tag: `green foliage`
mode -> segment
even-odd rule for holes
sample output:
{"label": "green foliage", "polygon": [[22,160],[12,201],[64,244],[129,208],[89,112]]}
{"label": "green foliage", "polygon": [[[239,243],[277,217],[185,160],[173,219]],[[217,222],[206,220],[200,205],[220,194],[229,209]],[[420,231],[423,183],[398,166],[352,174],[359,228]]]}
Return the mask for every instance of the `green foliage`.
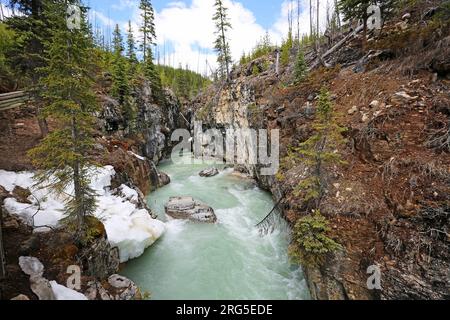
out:
{"label": "green foliage", "polygon": [[284,41],[283,42],[281,48],[281,55],[280,57],[281,63],[283,66],[287,66],[289,62],[291,49],[293,48],[293,42],[292,33],[289,33],[287,39]]}
{"label": "green foliage", "polygon": [[127,66],[127,61],[123,55],[124,49],[123,44],[123,40],[118,24],[116,24],[113,36],[113,49],[112,74],[113,79],[112,96],[117,99],[121,106],[124,106],[126,99],[130,92],[130,88],[128,83]]}
{"label": "green foliage", "polygon": [[342,249],[341,245],[336,242],[327,235],[331,231],[328,220],[324,216],[323,217],[318,209],[311,214],[298,220],[294,227],[292,236],[293,238],[289,251],[291,258],[295,261],[305,266],[312,267],[317,267],[323,264],[326,255],[336,251]]}
{"label": "green foliage", "polygon": [[252,51],[252,52],[247,56],[244,51],[243,55],[240,60],[240,65],[241,65],[245,64],[254,60],[265,56],[270,53],[274,50],[274,46],[271,43],[270,37],[268,33],[266,33],[266,34],[258,43]]}
{"label": "green foliage", "polygon": [[141,0],[140,3],[139,8],[141,11],[142,24],[140,30],[143,36],[141,44],[141,50],[143,53],[145,63],[148,59],[152,60],[153,56],[148,56],[149,51],[156,40],[156,36],[154,20],[154,10],[152,4],[150,0]]}
{"label": "green foliage", "polygon": [[190,70],[181,68],[181,66],[176,69],[169,66],[158,65],[156,68],[161,78],[162,86],[166,88],[170,88],[179,98],[187,100],[197,95],[200,91],[208,86],[211,82],[210,80]]}
{"label": "green foliage", "polygon": [[148,80],[150,82],[150,86],[152,90],[152,95],[156,103],[157,102],[163,104],[165,99],[162,89],[161,79],[158,72],[156,67],[153,61],[153,56],[152,49],[149,47],[147,51],[147,60],[144,61],[142,66],[144,75]]}
{"label": "green foliage", "polygon": [[7,83],[11,81],[12,75],[12,70],[11,65],[8,58],[9,54],[15,43],[15,32],[2,23],[0,23],[0,91],[2,87],[7,85]]}
{"label": "green foliage", "polygon": [[298,53],[294,71],[294,82],[297,84],[304,80],[307,74],[307,63],[306,65],[304,54],[302,49],[300,48]]}
{"label": "green foliage", "polygon": [[257,64],[254,64],[252,70],[252,75],[256,76],[257,75],[260,73],[259,66],[258,68]]}
{"label": "green foliage", "polygon": [[40,145],[30,151],[29,155],[36,166],[42,170],[38,176],[38,183],[47,185],[60,194],[71,184],[74,188],[74,193],[66,203],[66,222],[76,225],[78,239],[83,239],[86,233],[85,217],[95,212],[95,195],[89,186],[89,167],[94,163],[88,156],[88,152],[93,146],[92,130],[95,122],[94,114],[98,109],[95,95],[92,89],[94,84],[91,78],[94,59],[91,38],[86,36],[88,29],[84,18],[82,30],[68,30],[65,19],[66,5],[60,2],[48,2],[44,8],[46,15],[50,21],[51,35],[50,40],[44,43],[46,66],[39,70],[44,76],[39,80],[40,86],[46,89],[41,91],[41,97],[46,103],[44,114],[51,117],[58,122],[58,127],[43,140]]}
{"label": "green foliage", "polygon": [[231,26],[228,16],[228,9],[224,5],[222,0],[216,0],[214,6],[215,10],[216,10],[213,16],[213,20],[215,24],[216,29],[215,33],[216,37],[214,44],[214,48],[217,53],[218,70],[218,74],[221,79],[228,79],[230,71],[229,68],[232,61],[231,53],[229,44],[227,38],[227,33]]}
{"label": "green foliage", "polygon": [[320,93],[318,105],[316,113],[316,118],[312,126],[315,132],[312,136],[298,147],[291,147],[286,158],[283,161],[282,165],[295,164],[300,161],[311,168],[311,175],[307,178],[302,180],[294,189],[294,194],[300,197],[305,201],[316,200],[316,207],[318,207],[321,199],[323,196],[326,183],[325,170],[332,165],[340,165],[345,163],[337,150],[345,141],[341,134],[347,130],[337,123],[335,114],[329,93],[324,87]]}

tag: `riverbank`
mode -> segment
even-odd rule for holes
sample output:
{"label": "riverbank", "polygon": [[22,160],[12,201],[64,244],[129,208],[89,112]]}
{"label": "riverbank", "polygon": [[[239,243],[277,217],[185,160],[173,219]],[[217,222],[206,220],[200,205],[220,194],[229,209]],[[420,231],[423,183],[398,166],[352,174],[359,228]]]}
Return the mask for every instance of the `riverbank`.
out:
{"label": "riverbank", "polygon": [[[158,214],[158,218],[166,222],[167,232],[139,258],[128,262],[122,272],[144,289],[152,293],[152,299],[263,299],[309,299],[309,293],[300,268],[291,264],[287,252],[290,228],[282,218],[271,235],[261,236],[255,226],[272,208],[274,204],[270,194],[259,188],[254,180],[237,176],[232,169],[222,169],[219,175],[209,178],[200,177],[199,173],[209,164],[185,165],[176,165],[169,161],[161,163],[160,170],[169,174],[172,183],[148,195],[148,204],[152,211]],[[213,207],[218,219],[217,224],[203,224],[171,219],[165,216],[164,205],[171,196],[191,196]]]}

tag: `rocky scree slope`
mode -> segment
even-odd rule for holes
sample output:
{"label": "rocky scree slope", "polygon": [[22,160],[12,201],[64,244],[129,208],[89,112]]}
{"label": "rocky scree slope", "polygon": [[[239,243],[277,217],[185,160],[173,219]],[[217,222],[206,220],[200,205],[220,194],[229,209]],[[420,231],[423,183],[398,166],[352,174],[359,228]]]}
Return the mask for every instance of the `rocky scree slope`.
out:
{"label": "rocky scree slope", "polygon": [[[394,18],[386,22],[381,32],[369,34],[367,51],[361,50],[361,35],[356,36],[324,60],[331,67],[311,69],[307,79],[298,85],[292,85],[293,63],[281,67],[280,75],[275,74],[275,53],[235,68],[230,85],[214,86],[191,102],[190,107],[195,119],[204,122],[204,128],[228,128],[281,129],[281,157],[286,156],[288,147],[298,145],[310,137],[319,89],[328,86],[341,125],[348,128],[346,135],[347,144],[340,150],[348,165],[332,168],[328,174],[330,180],[320,209],[330,222],[332,229],[330,236],[343,246],[343,250],[329,256],[321,267],[304,267],[312,297],[316,299],[449,299],[450,241],[450,36],[449,21],[435,18],[442,1],[436,1],[402,9]],[[271,191],[277,201],[285,194],[289,195],[281,204],[284,217],[293,224],[306,213],[305,204],[290,192],[305,177],[306,167],[302,165],[282,169],[283,182],[273,177],[260,177],[255,166],[247,165],[246,170],[258,180],[261,186]],[[369,290],[366,285],[368,277],[367,268],[372,265],[380,266],[382,290]],[[315,55],[312,49],[307,49],[305,56],[310,66],[314,63]],[[268,65],[267,70],[255,75],[253,71],[255,65],[261,70]],[[295,49],[292,49],[290,61],[295,61]]]}

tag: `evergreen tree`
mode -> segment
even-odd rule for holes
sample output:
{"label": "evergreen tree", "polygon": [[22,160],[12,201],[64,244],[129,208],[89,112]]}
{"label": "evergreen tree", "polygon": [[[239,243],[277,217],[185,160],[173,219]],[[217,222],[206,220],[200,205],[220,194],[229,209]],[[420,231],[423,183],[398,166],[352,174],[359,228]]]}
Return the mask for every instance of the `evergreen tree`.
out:
{"label": "evergreen tree", "polygon": [[14,46],[15,32],[9,28],[4,24],[0,22],[0,92],[10,90],[14,81],[12,72],[12,68],[9,57],[10,52]]}
{"label": "evergreen tree", "polygon": [[383,17],[387,16],[386,15],[395,4],[399,0],[340,0],[338,6],[339,11],[344,17],[345,21],[352,21],[361,19],[363,23],[363,47],[365,48],[367,40],[367,25],[368,15],[367,10],[370,5],[375,5],[379,6]]}
{"label": "evergreen tree", "polygon": [[291,50],[293,46],[293,39],[291,31],[290,33],[289,31],[287,39],[282,43],[281,50],[281,55],[280,57],[282,65],[286,66],[287,64],[288,66]]}
{"label": "evergreen tree", "polygon": [[113,82],[112,93],[113,97],[117,99],[121,106],[124,107],[127,95],[129,94],[129,88],[126,70],[126,61],[123,55],[124,50],[123,43],[123,39],[118,25],[116,24],[113,35],[113,53],[114,57],[112,63],[112,70]]}
{"label": "evergreen tree", "polygon": [[129,60],[131,64],[135,66],[138,62],[136,54],[136,45],[132,28],[131,22],[130,20],[128,24],[127,37],[127,48],[126,55]]}
{"label": "evergreen tree", "polygon": [[297,58],[294,71],[294,82],[297,84],[302,81],[303,81],[307,73],[307,66],[302,48],[299,48],[299,51],[297,55]]}
{"label": "evergreen tree", "polygon": [[217,37],[214,44],[214,47],[217,53],[217,60],[219,67],[218,73],[222,79],[229,79],[230,72],[229,68],[232,61],[229,43],[228,43],[226,35],[231,26],[229,21],[227,12],[228,10],[223,4],[223,0],[216,0],[214,6],[216,11],[213,17],[213,21],[215,22],[216,29],[215,33]]}
{"label": "evergreen tree", "polygon": [[321,265],[324,261],[326,254],[336,251],[342,248],[339,244],[329,237],[328,234],[331,230],[328,220],[323,216],[319,210],[315,210],[313,214],[300,218],[294,226],[292,234],[292,242],[289,248],[289,253],[291,257],[294,260],[304,266],[317,267]]}
{"label": "evergreen tree", "polygon": [[153,53],[151,48],[149,47],[147,51],[147,59],[148,60],[144,61],[143,69],[145,77],[149,80],[152,91],[153,98],[160,103],[164,102],[164,96],[162,90],[161,80],[159,74],[153,61]]}
{"label": "evergreen tree", "polygon": [[43,170],[38,176],[39,183],[45,183],[61,194],[68,187],[73,186],[73,193],[67,202],[66,211],[66,222],[76,233],[76,239],[82,243],[87,240],[87,234],[86,217],[92,214],[96,207],[95,195],[89,186],[89,167],[93,162],[87,153],[93,144],[92,131],[95,121],[94,112],[98,111],[95,94],[92,90],[94,84],[91,75],[91,69],[93,57],[92,52],[93,45],[87,35],[87,27],[84,13],[83,18],[83,27],[79,30],[68,30],[65,18],[66,6],[64,2],[47,2],[45,9],[51,25],[51,41],[45,42],[45,56],[47,65],[41,69],[44,75],[40,80],[42,86],[47,88],[40,93],[47,102],[44,112],[58,122],[58,127],[44,139],[39,146],[31,150],[29,154],[35,165]]}
{"label": "evergreen tree", "polygon": [[143,53],[144,63],[149,59],[152,60],[154,55],[149,56],[148,54],[151,47],[154,43],[156,39],[156,34],[154,20],[154,10],[152,4],[150,0],[141,0],[139,7],[141,11],[142,23],[140,30],[142,33],[143,37],[141,45],[141,49]]}
{"label": "evergreen tree", "polygon": [[316,113],[316,119],[313,124],[313,128],[315,132],[308,140],[302,143],[299,147],[291,148],[288,157],[289,161],[296,163],[300,161],[307,165],[312,169],[309,177],[301,181],[296,187],[294,191],[296,196],[301,196],[306,203],[311,200],[315,200],[315,207],[319,209],[321,200],[324,194],[327,183],[326,172],[328,166],[345,163],[342,159],[341,155],[336,151],[339,146],[345,141],[341,134],[346,130],[338,124],[336,119],[329,93],[324,87],[320,92],[318,105]]}
{"label": "evergreen tree", "polygon": [[153,59],[154,59],[152,49],[156,39],[156,35],[154,21],[154,10],[150,0],[141,0],[140,5],[141,14],[142,20],[142,25],[140,29],[143,35],[141,47],[144,56],[143,67],[144,74],[149,81],[151,86],[153,98],[157,101],[161,103],[164,101],[164,96],[162,90],[161,80],[154,64]]}
{"label": "evergreen tree", "polygon": [[20,84],[28,91],[29,95],[33,97],[38,113],[38,121],[42,136],[46,135],[48,131],[47,123],[41,111],[42,109],[39,93],[42,89],[38,85],[40,75],[38,70],[46,65],[44,57],[44,42],[49,40],[50,34],[49,22],[44,13],[44,0],[9,0],[10,6],[14,6],[18,10],[20,14],[7,19],[6,22],[16,33],[15,45],[9,54],[9,57],[14,73],[19,76]]}

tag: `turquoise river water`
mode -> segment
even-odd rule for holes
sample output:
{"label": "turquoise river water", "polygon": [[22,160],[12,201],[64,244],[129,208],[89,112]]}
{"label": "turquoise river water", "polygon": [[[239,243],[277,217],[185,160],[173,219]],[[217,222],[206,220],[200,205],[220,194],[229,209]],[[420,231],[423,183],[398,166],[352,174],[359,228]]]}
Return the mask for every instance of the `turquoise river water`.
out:
{"label": "turquoise river water", "polygon": [[[144,291],[151,292],[151,299],[188,300],[210,299],[239,300],[259,299],[266,300],[309,299],[309,293],[301,269],[289,262],[287,251],[289,240],[289,229],[286,223],[281,219],[274,232],[266,236],[261,236],[255,225],[271,210],[274,204],[270,194],[260,189],[250,180],[234,175],[232,169],[225,169],[217,176],[210,178],[202,178],[198,174],[208,164],[175,164],[167,160],[158,168],[171,176],[172,183],[151,194],[148,198],[148,203],[151,209],[158,214],[160,219],[167,223],[167,232],[140,257],[127,263],[121,273],[134,281]],[[164,213],[164,205],[171,196],[191,196],[213,207],[218,218],[217,224],[202,224],[167,218]]]}

